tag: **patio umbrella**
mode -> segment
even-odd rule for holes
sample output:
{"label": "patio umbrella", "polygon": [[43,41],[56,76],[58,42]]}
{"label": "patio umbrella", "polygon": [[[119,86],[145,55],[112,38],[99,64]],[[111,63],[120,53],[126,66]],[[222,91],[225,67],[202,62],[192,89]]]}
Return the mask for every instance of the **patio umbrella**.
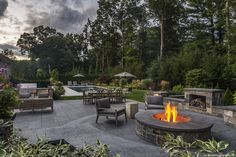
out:
{"label": "patio umbrella", "polygon": [[121,77],[126,78],[136,78],[136,76],[127,72],[124,72],[120,73],[113,76],[120,77],[123,78]]}
{"label": "patio umbrella", "polygon": [[72,77],[83,77],[85,76],[81,74],[77,74]]}

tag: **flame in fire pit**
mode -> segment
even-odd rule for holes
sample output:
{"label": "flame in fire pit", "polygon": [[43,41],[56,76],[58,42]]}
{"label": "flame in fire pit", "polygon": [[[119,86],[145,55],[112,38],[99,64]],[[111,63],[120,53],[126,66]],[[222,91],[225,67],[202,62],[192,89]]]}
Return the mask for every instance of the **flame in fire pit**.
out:
{"label": "flame in fire pit", "polygon": [[161,120],[169,122],[172,121],[172,122],[176,122],[176,119],[178,114],[177,110],[175,106],[171,106],[170,103],[167,103],[165,107],[165,117],[161,117],[163,118]]}
{"label": "flame in fire pit", "polygon": [[189,122],[190,120],[190,118],[188,117],[183,116],[179,115],[178,116],[177,107],[173,105],[172,105],[169,103],[168,102],[165,106],[165,112],[154,114],[153,117],[162,121],[171,122],[175,123],[178,122]]}

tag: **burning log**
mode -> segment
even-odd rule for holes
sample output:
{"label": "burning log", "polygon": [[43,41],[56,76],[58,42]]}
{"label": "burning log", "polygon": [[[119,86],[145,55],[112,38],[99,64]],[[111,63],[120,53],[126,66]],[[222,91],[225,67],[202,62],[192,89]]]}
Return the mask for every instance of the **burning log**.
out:
{"label": "burning log", "polygon": [[190,103],[190,106],[199,107],[200,108],[204,108],[205,110],[206,106],[206,103],[204,101],[203,102],[201,98],[195,98],[197,99],[193,99]]}

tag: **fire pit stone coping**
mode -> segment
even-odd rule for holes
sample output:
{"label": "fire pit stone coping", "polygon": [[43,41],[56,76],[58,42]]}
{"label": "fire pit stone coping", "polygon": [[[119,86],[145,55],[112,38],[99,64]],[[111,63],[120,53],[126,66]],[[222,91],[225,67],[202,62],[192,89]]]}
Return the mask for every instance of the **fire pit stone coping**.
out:
{"label": "fire pit stone coping", "polygon": [[[162,110],[159,111],[149,111],[139,112],[135,115],[136,121],[136,133],[137,135],[145,140],[150,142],[154,144],[162,144],[164,141],[164,137],[167,133],[172,134],[176,136],[181,135],[186,142],[192,142],[197,139],[203,140],[207,140],[211,138],[211,129],[213,125],[214,124],[210,123],[204,122],[204,118],[194,115],[191,114],[190,119],[191,117],[191,122],[181,123],[170,123],[161,121],[153,118],[152,115],[158,112],[162,112]],[[180,111],[179,113],[183,115],[187,115],[189,112],[185,111],[187,112]]]}

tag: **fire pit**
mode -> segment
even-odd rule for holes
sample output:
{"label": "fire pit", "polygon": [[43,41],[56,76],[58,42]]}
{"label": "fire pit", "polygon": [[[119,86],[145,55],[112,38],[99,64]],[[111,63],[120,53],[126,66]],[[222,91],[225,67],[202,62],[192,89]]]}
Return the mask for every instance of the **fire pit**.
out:
{"label": "fire pit", "polygon": [[162,144],[164,141],[164,137],[167,133],[172,134],[176,136],[180,136],[179,135],[183,137],[184,141],[188,142],[192,142],[197,139],[203,140],[207,140],[211,138],[211,129],[213,125],[214,124],[210,123],[204,122],[204,117],[194,114],[188,111],[177,111],[177,107],[172,105],[168,102],[165,106],[165,110],[163,112],[162,110],[156,111],[147,111],[139,112],[135,115],[136,121],[136,134],[145,140],[151,142],[155,144]]}
{"label": "fire pit", "polygon": [[186,116],[179,115],[177,109],[177,107],[173,105],[172,105],[169,103],[167,103],[165,107],[165,112],[157,113],[153,115],[153,119],[154,117],[155,119],[167,122],[179,123],[180,122],[189,122],[190,120],[190,118]]}

